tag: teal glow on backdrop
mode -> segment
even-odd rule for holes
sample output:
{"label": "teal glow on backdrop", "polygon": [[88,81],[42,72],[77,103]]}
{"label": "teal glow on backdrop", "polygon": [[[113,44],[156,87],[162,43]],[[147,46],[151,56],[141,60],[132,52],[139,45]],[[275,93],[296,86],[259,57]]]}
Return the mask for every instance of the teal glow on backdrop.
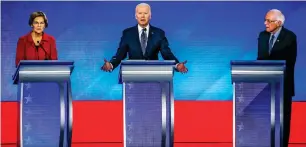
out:
{"label": "teal glow on backdrop", "polygon": [[[166,33],[173,52],[181,61],[188,60],[189,73],[185,75],[176,73],[174,80],[174,95],[176,100],[232,100],[232,88],[230,76],[230,60],[256,60],[257,48],[257,34],[264,29],[263,21],[265,13],[270,9],[275,8],[282,10],[286,17],[285,26],[295,32],[298,37],[298,57],[296,67],[296,93],[295,100],[306,100],[306,92],[303,88],[305,82],[306,44],[305,40],[306,28],[306,20],[302,18],[306,11],[306,2],[300,2],[149,2],[152,8],[152,25],[162,28]],[[54,36],[57,41],[59,59],[75,61],[75,68],[72,78],[73,100],[122,100],[122,85],[118,85],[118,68],[111,73],[105,73],[100,70],[104,58],[110,59],[116,51],[123,29],[137,24],[133,13],[138,2],[1,2],[2,17],[1,23],[2,42],[1,46],[2,50],[1,59],[2,68],[1,77],[2,81],[1,86],[2,93],[1,97],[2,101],[15,101],[17,87],[12,84],[11,77],[15,70],[14,60],[17,41],[19,37],[29,32],[30,28],[27,24],[30,13],[34,11],[45,11],[49,20],[49,28],[45,31]]]}

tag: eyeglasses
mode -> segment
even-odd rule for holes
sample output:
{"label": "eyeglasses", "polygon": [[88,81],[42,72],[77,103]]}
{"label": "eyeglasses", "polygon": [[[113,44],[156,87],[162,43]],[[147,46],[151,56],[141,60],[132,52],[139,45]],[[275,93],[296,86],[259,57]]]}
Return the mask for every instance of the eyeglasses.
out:
{"label": "eyeglasses", "polygon": [[35,26],[40,25],[45,25],[45,22],[33,22],[33,25],[37,25]]}
{"label": "eyeglasses", "polygon": [[273,20],[265,19],[264,22],[271,23],[273,23],[277,21],[278,20]]}

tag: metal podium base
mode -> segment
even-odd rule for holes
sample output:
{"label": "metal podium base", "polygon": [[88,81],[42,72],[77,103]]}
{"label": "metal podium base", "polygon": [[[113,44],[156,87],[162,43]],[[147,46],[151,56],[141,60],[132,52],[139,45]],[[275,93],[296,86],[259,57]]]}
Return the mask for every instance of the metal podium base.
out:
{"label": "metal podium base", "polygon": [[123,83],[123,94],[124,116],[124,147],[135,147],[139,146],[152,147],[173,147],[173,115],[174,117],[173,104],[172,83],[167,82],[161,83]]}
{"label": "metal podium base", "polygon": [[237,82],[233,84],[234,88],[234,113],[235,117],[234,122],[234,140],[233,147],[280,147],[281,135],[282,113],[280,113],[282,110],[282,99],[280,93],[283,93],[280,90],[280,84],[268,83],[247,83]]}
{"label": "metal podium base", "polygon": [[18,96],[20,100],[20,105],[19,132],[20,139],[19,143],[18,143],[20,147],[71,147],[72,123],[72,102],[70,84],[69,82],[61,83],[50,82],[48,83],[36,83],[20,83]]}

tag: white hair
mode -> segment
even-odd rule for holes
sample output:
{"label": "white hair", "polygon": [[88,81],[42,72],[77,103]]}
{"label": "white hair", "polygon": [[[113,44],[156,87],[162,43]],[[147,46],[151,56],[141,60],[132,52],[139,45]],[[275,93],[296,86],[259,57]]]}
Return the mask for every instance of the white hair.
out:
{"label": "white hair", "polygon": [[277,9],[273,9],[268,12],[273,12],[275,14],[277,21],[280,21],[281,23],[281,25],[282,27],[285,21],[285,17],[281,11]]}
{"label": "white hair", "polygon": [[151,15],[151,8],[149,4],[145,3],[142,3],[138,4],[135,8],[135,14],[137,12],[137,8],[141,6],[145,6],[149,7],[149,12]]}

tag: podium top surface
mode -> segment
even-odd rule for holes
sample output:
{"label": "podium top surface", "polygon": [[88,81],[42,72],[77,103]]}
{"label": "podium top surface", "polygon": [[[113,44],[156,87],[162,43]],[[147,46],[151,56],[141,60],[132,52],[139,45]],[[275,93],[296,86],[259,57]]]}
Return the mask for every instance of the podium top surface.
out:
{"label": "podium top surface", "polygon": [[174,65],[177,63],[173,60],[166,60],[162,61],[158,60],[126,60],[121,63],[120,71],[119,76],[119,82],[120,84],[124,82],[156,82],[171,81],[173,76]]}
{"label": "podium top surface", "polygon": [[73,65],[74,63],[74,61],[70,61],[54,60],[22,60],[17,67],[17,68],[24,65]]}
{"label": "podium top surface", "polygon": [[124,60],[126,61],[122,61],[121,64],[122,65],[174,65],[177,63],[173,60],[162,60],[164,61],[158,60]]}
{"label": "podium top surface", "polygon": [[[34,79],[39,81],[43,79],[46,80],[49,78],[49,80],[55,80],[57,76],[55,75],[61,75],[59,76],[66,75],[70,75],[74,68],[74,61],[58,60],[22,60],[18,65],[15,72],[13,76],[14,84],[16,84],[21,80],[23,80],[30,81]],[[52,77],[51,79],[48,77]]]}
{"label": "podium top surface", "polygon": [[256,66],[254,65],[261,66],[281,66],[285,65],[286,62],[283,60],[248,60],[250,61],[244,60],[233,60],[235,61],[231,61],[231,65],[233,66],[238,65],[252,65]]}
{"label": "podium top surface", "polygon": [[231,61],[231,70],[232,82],[255,82],[278,81],[283,78],[285,74],[286,62],[281,60],[261,60],[247,61],[243,60],[245,61]]}
{"label": "podium top surface", "polygon": [[246,74],[246,72],[249,74],[267,74],[268,71],[271,75],[273,73],[275,74],[279,73],[283,74],[282,70],[283,71],[284,71],[286,67],[285,61],[279,60],[263,60],[247,61],[243,60],[245,61],[231,61],[231,68],[232,74]]}

